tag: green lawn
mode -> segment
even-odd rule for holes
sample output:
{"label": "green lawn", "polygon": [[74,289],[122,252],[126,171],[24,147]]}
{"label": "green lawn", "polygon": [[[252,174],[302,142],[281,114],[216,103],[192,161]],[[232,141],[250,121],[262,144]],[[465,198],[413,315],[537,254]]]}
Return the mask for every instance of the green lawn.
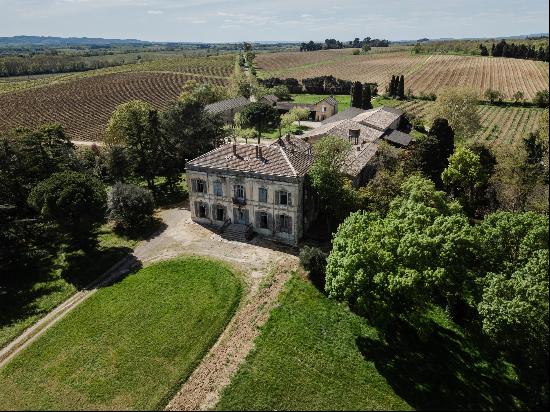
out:
{"label": "green lawn", "polygon": [[136,246],[138,240],[125,238],[114,233],[107,224],[99,228],[97,248],[86,253],[82,250],[67,250],[65,245],[60,252],[49,275],[36,283],[28,290],[23,290],[14,296],[3,296],[0,300],[0,347],[4,346],[74,293],[80,288],[86,285],[99,276]]}
{"label": "green lawn", "polygon": [[186,258],[158,263],[142,269],[115,284],[101,289],[50,329],[0,371],[0,409],[89,409],[162,409],[218,337],[232,316],[240,300],[241,285],[230,269],[219,263],[200,258]]}
{"label": "green lawn", "polygon": [[[321,100],[328,97],[328,95],[308,94],[292,94],[292,101],[296,103],[306,103],[311,104],[316,103]],[[351,99],[350,95],[336,95],[332,96],[338,101],[338,111],[342,111],[348,109],[350,106]]]}
{"label": "green lawn", "polygon": [[[288,133],[295,134],[300,131],[303,133],[304,132],[308,130],[310,130],[310,128],[302,125],[302,126],[293,125],[288,129],[281,130],[282,136],[283,136],[287,134]],[[280,137],[279,129],[272,129],[266,131],[262,133],[262,138],[274,139],[278,139]],[[249,139],[249,141],[253,141],[256,139]]]}
{"label": "green lawn", "polygon": [[256,343],[256,348],[239,371],[228,388],[223,393],[217,409],[222,410],[359,410],[386,409],[410,409],[409,405],[397,395],[376,368],[372,361],[364,359],[356,344],[358,337],[367,336],[371,339],[376,339],[376,330],[372,328],[362,319],[325,297],[312,286],[301,279],[294,278],[289,281],[279,306],[273,310]]}
{"label": "green lawn", "polygon": [[478,336],[472,336],[450,321],[444,311],[435,308],[430,315],[431,334],[421,336],[406,322],[394,322],[383,336],[364,319],[324,296],[309,283],[294,277],[289,282],[278,307],[273,310],[256,343],[256,347],[222,395],[217,410],[371,410],[400,409],[449,410],[497,410],[522,409],[524,405],[519,399],[526,396],[517,383],[513,368],[489,345]]}

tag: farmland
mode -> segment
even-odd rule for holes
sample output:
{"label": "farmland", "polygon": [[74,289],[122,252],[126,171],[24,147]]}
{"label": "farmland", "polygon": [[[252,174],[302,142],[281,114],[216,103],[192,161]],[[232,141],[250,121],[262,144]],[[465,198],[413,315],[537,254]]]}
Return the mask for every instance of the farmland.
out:
{"label": "farmland", "polygon": [[[481,129],[473,138],[473,140],[485,143],[491,146],[501,144],[518,145],[527,134],[536,130],[540,127],[540,120],[543,113],[543,109],[519,107],[502,107],[487,105],[479,105],[478,110],[481,121]],[[411,100],[400,104],[399,107],[406,112],[423,118],[427,120],[432,102],[420,100]]]}
{"label": "farmland", "polygon": [[403,74],[406,79],[406,89],[411,89],[415,94],[436,92],[444,86],[466,86],[474,88],[481,94],[488,88],[498,90],[508,99],[517,91],[523,91],[525,98],[530,99],[540,90],[547,89],[549,80],[548,63],[537,61],[515,59],[472,56],[411,54],[402,47],[395,48],[391,47],[384,52],[378,51],[364,55],[353,56],[351,49],[296,53],[274,53],[258,55],[256,61],[261,77],[292,77],[300,79],[317,76],[330,75],[344,79],[378,83],[382,92],[392,74]]}
{"label": "farmland", "polygon": [[0,112],[2,116],[0,123],[0,131],[6,131],[16,127],[30,127],[49,122],[58,122],[63,125],[70,139],[92,141],[101,140],[110,115],[119,104],[135,99],[140,99],[148,102],[158,109],[162,109],[177,98],[185,82],[191,79],[223,86],[233,67],[234,57],[224,58],[198,58],[165,60],[137,65],[131,65],[70,75],[49,77],[34,81],[5,83],[4,86],[16,89],[19,84],[21,91],[0,94]]}

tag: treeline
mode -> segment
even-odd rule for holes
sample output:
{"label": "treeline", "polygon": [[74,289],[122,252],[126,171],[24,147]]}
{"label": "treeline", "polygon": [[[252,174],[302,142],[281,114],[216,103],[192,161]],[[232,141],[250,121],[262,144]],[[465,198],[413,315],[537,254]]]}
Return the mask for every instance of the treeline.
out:
{"label": "treeline", "polygon": [[[263,86],[269,88],[282,85],[287,87],[290,93],[300,93],[325,94],[351,94],[353,82],[348,80],[339,79],[332,76],[318,76],[320,77],[306,78],[301,81],[294,78],[288,78],[284,79],[278,78],[258,79],[258,82]],[[374,97],[378,93],[377,83],[368,83],[371,87],[372,92]]]}
{"label": "treeline", "polygon": [[353,41],[342,42],[335,39],[325,39],[325,43],[316,43],[312,41],[301,43],[300,47],[300,51],[310,51],[334,49],[353,48],[361,48],[365,46],[374,47],[387,47],[391,44],[389,40],[381,39],[373,39],[369,37],[366,37],[362,40],[356,37]]}
{"label": "treeline", "polygon": [[[512,43],[508,43],[504,40],[502,40],[498,43],[493,43],[491,49],[491,55],[494,57],[503,57],[536,60],[548,62],[549,60],[549,48],[548,43],[545,48],[542,45],[537,48],[533,45],[518,44]],[[480,51],[481,55],[488,55],[487,47],[481,44],[480,47]]]}
{"label": "treeline", "polygon": [[108,219],[131,230],[137,230],[136,219],[142,222],[141,216],[152,214],[152,203],[163,204],[180,199],[184,192],[180,184],[186,161],[217,147],[227,135],[222,120],[206,111],[197,90],[188,93],[161,113],[143,101],[133,101],[120,105],[111,116],[105,138],[106,145],[102,147],[76,148],[58,124],[48,125],[34,129],[18,129],[0,136],[0,264],[0,295],[13,300],[23,291],[30,290],[38,280],[48,278],[57,255],[68,248],[72,250],[83,249],[87,254],[95,252],[99,227]]}
{"label": "treeline", "polygon": [[[106,59],[91,59],[80,56],[41,54],[23,57],[19,56],[0,57],[0,77],[61,73],[84,71],[116,66],[131,63],[123,58],[118,59],[114,58]],[[141,56],[138,55],[136,60],[132,60],[132,62],[141,60]]]}

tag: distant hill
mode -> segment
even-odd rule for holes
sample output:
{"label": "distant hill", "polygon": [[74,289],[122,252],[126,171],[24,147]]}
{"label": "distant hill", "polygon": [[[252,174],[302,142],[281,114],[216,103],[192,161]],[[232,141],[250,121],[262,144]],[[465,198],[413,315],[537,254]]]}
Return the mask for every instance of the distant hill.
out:
{"label": "distant hill", "polygon": [[136,44],[144,45],[145,44],[151,44],[151,42],[143,41],[135,39],[112,39],[98,38],[76,37],[62,38],[64,37],[38,36],[31,36],[21,35],[23,36],[4,37],[0,37],[0,45],[29,45],[52,46],[64,46],[68,45],[72,46],[85,45],[83,46],[98,45]]}

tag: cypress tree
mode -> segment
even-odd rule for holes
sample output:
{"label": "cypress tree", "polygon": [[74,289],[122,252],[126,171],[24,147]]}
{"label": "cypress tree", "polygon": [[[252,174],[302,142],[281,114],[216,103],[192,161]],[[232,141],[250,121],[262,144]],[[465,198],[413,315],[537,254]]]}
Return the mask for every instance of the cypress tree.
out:
{"label": "cypress tree", "polygon": [[396,80],[395,75],[392,75],[392,77],[389,84],[389,91],[388,89],[389,95],[390,97],[394,97],[396,93],[395,94],[396,88]]}
{"label": "cypress tree", "polygon": [[363,110],[367,110],[372,108],[371,97],[371,88],[369,83],[365,83],[363,86],[362,100],[362,104],[361,107]]}
{"label": "cypress tree", "polygon": [[352,89],[351,104],[352,107],[361,108],[362,102],[362,85],[359,81],[355,81]]}
{"label": "cypress tree", "polygon": [[399,99],[404,99],[405,97],[404,79],[404,75],[401,75],[398,82],[397,95]]}

